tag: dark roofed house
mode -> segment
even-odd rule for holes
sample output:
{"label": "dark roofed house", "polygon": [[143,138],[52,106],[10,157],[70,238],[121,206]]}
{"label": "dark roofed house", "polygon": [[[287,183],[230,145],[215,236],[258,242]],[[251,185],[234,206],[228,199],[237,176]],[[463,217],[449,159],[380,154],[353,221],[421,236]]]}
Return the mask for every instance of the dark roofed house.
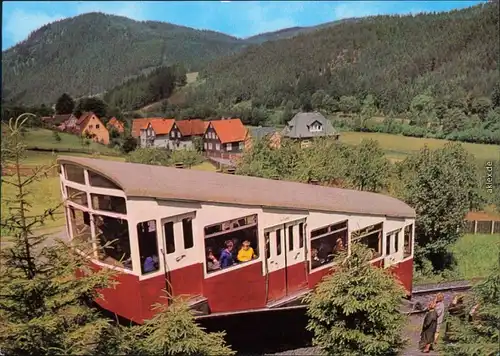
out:
{"label": "dark roofed house", "polygon": [[282,136],[301,141],[303,147],[307,147],[312,139],[319,137],[331,137],[338,141],[339,136],[338,132],[333,127],[330,121],[321,114],[317,112],[311,112],[307,113],[298,113],[288,122],[286,127],[282,132]]}

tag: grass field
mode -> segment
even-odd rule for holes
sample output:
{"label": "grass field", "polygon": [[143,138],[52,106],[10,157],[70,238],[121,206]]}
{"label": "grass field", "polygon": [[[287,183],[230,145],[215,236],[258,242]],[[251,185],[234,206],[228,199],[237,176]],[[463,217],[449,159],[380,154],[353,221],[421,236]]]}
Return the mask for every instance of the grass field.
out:
{"label": "grass field", "polygon": [[91,142],[89,146],[82,146],[80,137],[75,135],[64,133],[58,133],[62,140],[58,143],[54,138],[53,131],[47,129],[43,129],[34,129],[27,131],[24,138],[25,144],[29,147],[27,148],[36,147],[46,149],[63,150],[70,149],[77,150],[81,150],[85,149],[91,152],[99,152],[103,154],[110,153],[115,155],[117,151],[104,145],[93,142]]}
{"label": "grass field", "polygon": [[54,153],[39,151],[27,151],[26,156],[22,163],[23,166],[29,166],[44,165],[51,164],[58,156],[63,155],[73,156],[88,157],[92,158],[93,157],[103,159],[119,161],[125,161],[125,157],[121,156],[107,156],[104,154],[100,154],[94,155],[82,153],[71,152],[65,153]]}
{"label": "grass field", "polygon": [[[426,145],[431,149],[436,149],[441,148],[450,141],[426,138],[404,137],[406,136],[381,133],[349,132],[342,132],[340,136],[340,141],[347,144],[353,145],[357,145],[364,139],[370,139],[377,140],[380,144],[381,148],[386,152],[388,158],[395,160],[399,160],[403,159],[409,154],[417,152]],[[495,160],[500,158],[500,147],[495,145],[465,143],[461,143],[468,152],[474,155],[476,159],[483,160]]]}
{"label": "grass field", "polygon": [[414,285],[457,280],[471,280],[477,278],[482,278],[486,276],[489,270],[495,266],[498,262],[498,258],[500,251],[500,234],[465,234],[448,250],[454,254],[456,265],[452,271],[447,271],[442,274],[434,275],[429,275],[423,276],[417,273],[414,277]]}

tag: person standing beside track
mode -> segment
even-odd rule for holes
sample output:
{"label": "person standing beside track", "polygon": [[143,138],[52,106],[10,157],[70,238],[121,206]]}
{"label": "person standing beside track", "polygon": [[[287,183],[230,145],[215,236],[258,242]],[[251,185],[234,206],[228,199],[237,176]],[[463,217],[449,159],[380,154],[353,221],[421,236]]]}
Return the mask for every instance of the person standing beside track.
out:
{"label": "person standing beside track", "polygon": [[435,338],[434,343],[436,343],[438,339],[440,331],[440,328],[443,322],[445,313],[444,296],[442,293],[438,293],[436,297],[435,304],[436,302],[436,307],[435,307],[437,315],[437,326],[435,334]]}

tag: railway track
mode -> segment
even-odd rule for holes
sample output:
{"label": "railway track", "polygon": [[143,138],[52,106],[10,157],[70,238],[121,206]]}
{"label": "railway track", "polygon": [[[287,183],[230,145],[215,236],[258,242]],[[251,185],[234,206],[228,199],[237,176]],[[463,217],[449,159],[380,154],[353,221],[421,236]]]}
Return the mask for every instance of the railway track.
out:
{"label": "railway track", "polygon": [[444,296],[444,301],[446,305],[450,304],[455,295],[468,292],[472,287],[472,283],[469,281],[454,281],[456,282],[451,282],[432,284],[417,286],[413,288],[412,299],[407,305],[406,311],[402,311],[408,315],[421,314],[427,311],[426,305],[435,297],[437,293],[442,293]]}

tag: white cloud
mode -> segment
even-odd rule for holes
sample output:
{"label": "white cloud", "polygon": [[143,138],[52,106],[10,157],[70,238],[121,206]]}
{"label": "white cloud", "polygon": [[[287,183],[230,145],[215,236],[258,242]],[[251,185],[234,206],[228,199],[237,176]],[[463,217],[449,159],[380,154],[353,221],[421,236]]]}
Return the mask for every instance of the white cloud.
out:
{"label": "white cloud", "polygon": [[80,1],[76,3],[76,13],[77,15],[85,13],[94,12],[99,12],[121,16],[122,16],[136,20],[145,20],[145,13],[144,9],[145,3],[135,1],[131,2],[125,1],[112,1],[108,2],[94,1]]}
{"label": "white cloud", "polygon": [[7,37],[12,41],[12,45],[18,43],[26,39],[30,33],[36,30],[44,25],[64,18],[65,16],[58,14],[49,15],[42,12],[32,12],[34,13],[27,12],[21,9],[15,9],[7,18],[3,28]]}

